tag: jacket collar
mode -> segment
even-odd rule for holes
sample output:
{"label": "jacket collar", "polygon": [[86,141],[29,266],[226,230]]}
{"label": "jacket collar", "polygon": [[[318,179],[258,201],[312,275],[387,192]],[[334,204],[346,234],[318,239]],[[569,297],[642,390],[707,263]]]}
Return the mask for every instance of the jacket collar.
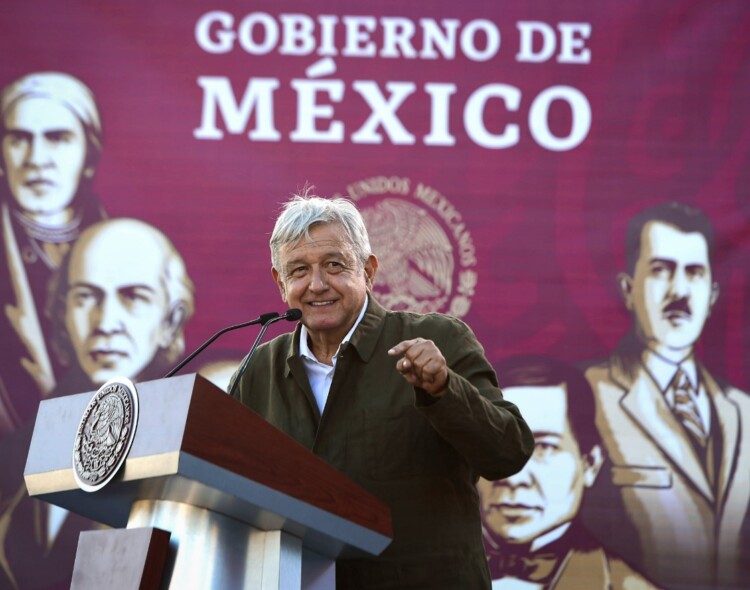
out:
{"label": "jacket collar", "polygon": [[[344,344],[342,350],[351,349],[355,350],[363,362],[368,362],[374,354],[378,340],[384,328],[384,321],[387,311],[375,299],[372,293],[368,293],[368,306],[362,319],[353,334],[349,342]],[[290,363],[294,357],[299,357],[301,330],[302,324],[298,323],[291,339],[287,353],[286,376],[291,372]]]}

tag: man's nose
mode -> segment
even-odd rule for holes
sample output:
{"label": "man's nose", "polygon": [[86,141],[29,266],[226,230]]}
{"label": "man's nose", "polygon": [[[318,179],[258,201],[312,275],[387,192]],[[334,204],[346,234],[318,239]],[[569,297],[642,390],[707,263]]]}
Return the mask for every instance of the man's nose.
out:
{"label": "man's nose", "polygon": [[532,486],[534,482],[533,471],[531,467],[527,464],[521,471],[503,480],[504,484],[511,488],[526,487]]}
{"label": "man's nose", "polygon": [[39,167],[45,166],[49,164],[51,160],[51,155],[49,147],[46,142],[37,138],[32,138],[29,143],[25,160],[25,163],[30,166]]}
{"label": "man's nose", "polygon": [[327,276],[325,272],[322,268],[318,267],[314,267],[311,271],[311,275],[309,289],[314,292],[325,291],[327,288]]}
{"label": "man's nose", "polygon": [[687,275],[684,269],[677,268],[672,276],[670,284],[670,293],[674,299],[680,299],[687,296],[689,293],[689,283]]}
{"label": "man's nose", "polygon": [[116,299],[109,297],[104,297],[99,306],[99,312],[94,331],[105,334],[110,334],[124,331],[123,315],[124,311],[123,307]]}

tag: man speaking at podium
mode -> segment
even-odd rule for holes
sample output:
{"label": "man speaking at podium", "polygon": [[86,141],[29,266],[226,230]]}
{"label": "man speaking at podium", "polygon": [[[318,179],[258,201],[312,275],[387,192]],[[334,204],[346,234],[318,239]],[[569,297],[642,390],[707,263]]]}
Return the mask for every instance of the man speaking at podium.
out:
{"label": "man speaking at podium", "polygon": [[339,560],[336,572],[337,588],[368,589],[380,588],[467,589],[491,588],[482,539],[476,482],[479,476],[492,480],[508,477],[521,469],[533,451],[534,439],[516,407],[503,399],[495,374],[474,334],[462,321],[446,315],[387,311],[371,295],[378,266],[362,217],[351,201],[305,196],[292,197],[277,220],[271,237],[272,273],[286,305],[302,310],[302,320],[293,333],[284,334],[259,348],[245,373],[233,378],[229,388],[239,400],[385,502],[391,509],[394,540],[378,558]]}

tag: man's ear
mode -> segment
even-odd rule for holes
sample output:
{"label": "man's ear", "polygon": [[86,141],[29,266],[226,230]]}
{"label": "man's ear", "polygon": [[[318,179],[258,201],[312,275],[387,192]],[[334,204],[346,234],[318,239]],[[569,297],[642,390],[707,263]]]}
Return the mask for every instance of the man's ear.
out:
{"label": "man's ear", "polygon": [[178,302],[172,306],[163,321],[163,329],[160,339],[160,347],[166,349],[170,348],[178,337],[187,319],[187,309],[183,302]]}
{"label": "man's ear", "polygon": [[620,272],[617,276],[618,284],[621,296],[626,307],[630,312],[633,308],[632,290],[633,280],[631,276],[624,272]]}
{"label": "man's ear", "polygon": [[583,458],[585,462],[584,473],[584,485],[588,488],[592,487],[596,480],[601,469],[604,459],[604,452],[599,444],[593,446],[589,452],[583,455]]}
{"label": "man's ear", "polygon": [[283,281],[279,272],[274,268],[272,268],[272,274],[275,281],[279,289],[283,303],[287,303],[287,299],[285,287]]}
{"label": "man's ear", "polygon": [[709,315],[713,307],[718,299],[720,292],[720,288],[718,282],[713,282],[711,287],[711,291],[709,305]]}
{"label": "man's ear", "polygon": [[371,291],[374,283],[374,279],[378,269],[378,261],[375,255],[371,254],[366,262],[364,266],[365,280],[368,291]]}

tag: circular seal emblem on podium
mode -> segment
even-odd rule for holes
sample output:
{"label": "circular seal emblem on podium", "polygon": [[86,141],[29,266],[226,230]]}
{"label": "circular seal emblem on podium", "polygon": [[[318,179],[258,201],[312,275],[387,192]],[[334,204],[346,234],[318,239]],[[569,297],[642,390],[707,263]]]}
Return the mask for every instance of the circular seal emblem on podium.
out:
{"label": "circular seal emblem on podium", "polygon": [[133,383],[126,378],[116,377],[106,382],[97,392],[88,405],[81,419],[74,442],[73,458],[74,476],[80,488],[89,492],[97,491],[106,485],[115,475],[126,459],[134,439],[138,416],[138,403],[137,392]]}

